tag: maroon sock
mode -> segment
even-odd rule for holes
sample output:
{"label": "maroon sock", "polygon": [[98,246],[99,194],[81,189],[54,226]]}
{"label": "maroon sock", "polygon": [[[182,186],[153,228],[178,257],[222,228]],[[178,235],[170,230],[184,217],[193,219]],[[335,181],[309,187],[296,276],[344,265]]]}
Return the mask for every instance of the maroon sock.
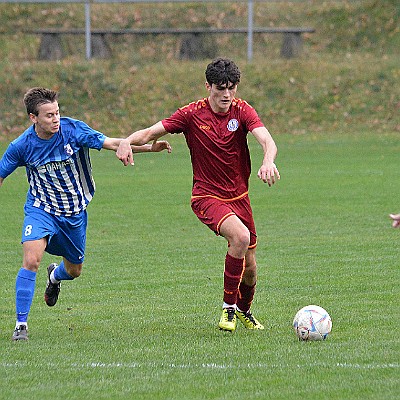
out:
{"label": "maroon sock", "polygon": [[239,288],[237,306],[241,311],[245,312],[249,311],[252,302],[254,297],[256,283],[253,286],[249,286],[242,282],[241,281]]}
{"label": "maroon sock", "polygon": [[223,301],[228,304],[236,304],[238,295],[238,291],[242,275],[244,268],[244,259],[238,259],[231,256],[227,253],[225,260],[224,281],[224,294]]}

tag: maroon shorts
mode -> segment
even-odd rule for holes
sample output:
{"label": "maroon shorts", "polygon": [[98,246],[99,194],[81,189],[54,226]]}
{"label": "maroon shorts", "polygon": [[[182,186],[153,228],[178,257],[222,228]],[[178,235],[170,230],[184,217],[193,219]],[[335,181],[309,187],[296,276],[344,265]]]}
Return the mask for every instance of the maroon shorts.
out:
{"label": "maroon shorts", "polygon": [[221,225],[229,216],[236,215],[248,229],[250,233],[250,243],[249,248],[255,248],[257,244],[257,238],[255,225],[248,195],[246,195],[237,199],[229,200],[222,199],[210,196],[204,197],[196,197],[192,198],[191,205],[193,211],[202,223],[206,225],[218,235],[221,234],[219,230]]}

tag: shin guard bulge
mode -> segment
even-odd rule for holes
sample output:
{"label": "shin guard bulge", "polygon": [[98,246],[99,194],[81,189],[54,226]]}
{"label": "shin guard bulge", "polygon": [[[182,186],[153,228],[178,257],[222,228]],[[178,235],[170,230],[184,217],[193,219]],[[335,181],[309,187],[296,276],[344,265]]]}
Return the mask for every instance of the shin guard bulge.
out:
{"label": "shin guard bulge", "polygon": [[239,288],[238,298],[237,303],[238,308],[242,311],[245,312],[249,311],[252,302],[254,297],[256,283],[252,286],[249,286],[242,282],[241,281]]}
{"label": "shin guard bulge", "polygon": [[16,306],[17,322],[27,322],[28,316],[31,306],[34,294],[35,289],[36,277],[36,272],[35,272],[21,268],[17,274],[16,283],[15,290],[16,288]]}
{"label": "shin guard bulge", "polygon": [[224,296],[223,301],[228,304],[236,304],[237,300],[239,287],[242,276],[244,269],[244,258],[240,259],[235,258],[231,256],[227,253],[225,260],[224,279]]}

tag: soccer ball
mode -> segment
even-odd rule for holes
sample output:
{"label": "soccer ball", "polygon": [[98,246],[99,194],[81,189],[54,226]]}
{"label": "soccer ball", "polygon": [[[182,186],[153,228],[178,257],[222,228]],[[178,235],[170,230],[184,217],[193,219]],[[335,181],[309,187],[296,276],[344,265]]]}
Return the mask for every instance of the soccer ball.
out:
{"label": "soccer ball", "polygon": [[332,323],[331,318],[327,311],[321,307],[316,305],[309,305],[299,310],[296,314],[293,321],[293,327],[298,338],[303,341],[314,341],[325,340],[331,331],[332,327]]}

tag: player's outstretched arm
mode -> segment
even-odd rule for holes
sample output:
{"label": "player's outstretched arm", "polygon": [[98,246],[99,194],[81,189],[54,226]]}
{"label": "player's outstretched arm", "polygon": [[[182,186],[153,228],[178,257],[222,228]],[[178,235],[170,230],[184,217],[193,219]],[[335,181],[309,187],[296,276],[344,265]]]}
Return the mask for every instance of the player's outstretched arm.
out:
{"label": "player's outstretched arm", "polygon": [[398,214],[391,214],[389,215],[392,220],[392,225],[395,229],[396,228],[400,227],[400,213]]}
{"label": "player's outstretched arm", "polygon": [[277,154],[277,147],[273,139],[268,130],[264,127],[255,128],[252,133],[255,137],[263,149],[264,155],[262,164],[258,172],[258,176],[263,182],[268,184],[268,186],[272,186],[276,181],[280,179],[280,175],[278,170],[274,162]]}
{"label": "player's outstretched arm", "polygon": [[168,153],[171,153],[172,149],[171,145],[166,141],[160,141],[154,140],[152,144],[146,144],[141,146],[137,146],[131,145],[131,146],[133,153],[152,152],[160,152],[166,149]]}
{"label": "player's outstretched arm", "polygon": [[[160,152],[166,149],[171,154],[172,148],[168,141],[160,141],[154,140],[152,144],[147,144],[140,146],[136,146],[132,145],[131,148],[134,153],[147,152]],[[111,138],[107,137],[103,144],[103,148],[110,150],[117,151],[120,144],[123,138]]]}
{"label": "player's outstretched arm", "polygon": [[[160,141],[154,140],[152,144],[146,144],[139,146],[130,145],[131,150],[130,155],[131,153],[131,158],[130,162],[132,165],[134,164],[133,155],[132,153],[155,152],[160,152],[166,149],[171,154],[172,148],[168,141]],[[125,139],[119,138],[111,138],[107,137],[103,144],[103,149],[111,150],[117,152],[121,143]]]}
{"label": "player's outstretched arm", "polygon": [[132,145],[137,146],[142,146],[150,142],[153,142],[152,146],[154,146],[154,148],[158,148],[158,145],[155,145],[154,142],[163,135],[167,134],[161,121],[157,122],[157,123],[150,127],[137,131],[133,133],[125,139],[121,140],[121,142],[116,153],[117,156],[125,166],[129,164],[133,165],[133,160]]}
{"label": "player's outstretched arm", "polygon": [[111,150],[116,152],[120,143],[123,139],[121,138],[113,138],[107,137],[103,143],[103,149]]}

